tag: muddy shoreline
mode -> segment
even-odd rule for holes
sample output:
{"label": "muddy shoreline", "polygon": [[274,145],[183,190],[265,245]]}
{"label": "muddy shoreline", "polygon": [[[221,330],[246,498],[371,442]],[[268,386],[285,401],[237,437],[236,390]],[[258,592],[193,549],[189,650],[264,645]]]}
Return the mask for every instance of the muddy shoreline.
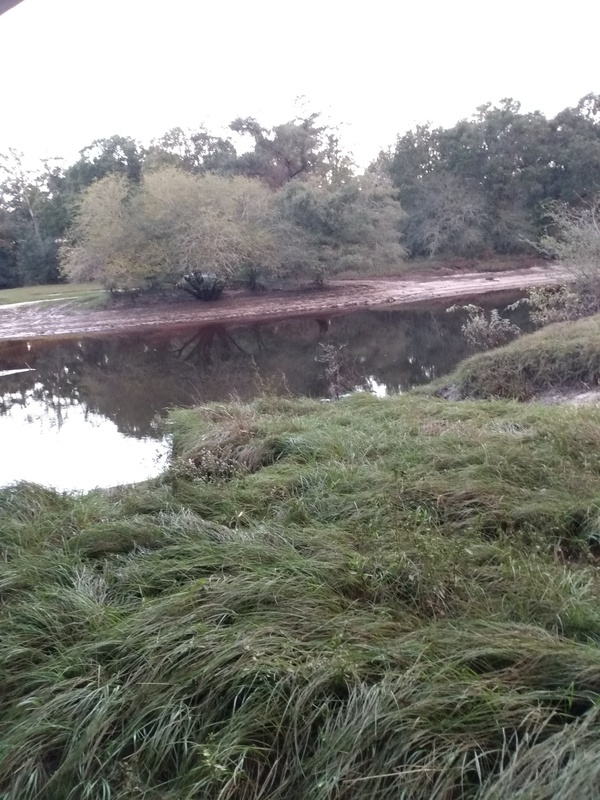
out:
{"label": "muddy shoreline", "polygon": [[504,272],[462,274],[440,277],[407,277],[399,279],[373,279],[334,281],[323,290],[257,294],[231,293],[218,302],[207,304],[194,301],[178,304],[158,304],[150,306],[133,306],[121,305],[99,309],[86,309],[71,301],[0,307],[0,340],[10,340],[117,334],[150,330],[166,326],[172,327],[200,326],[214,324],[242,325],[304,316],[329,317],[361,310],[406,307],[425,303],[466,301],[491,293],[514,292],[535,286],[566,281],[565,273],[555,267],[536,267]]}

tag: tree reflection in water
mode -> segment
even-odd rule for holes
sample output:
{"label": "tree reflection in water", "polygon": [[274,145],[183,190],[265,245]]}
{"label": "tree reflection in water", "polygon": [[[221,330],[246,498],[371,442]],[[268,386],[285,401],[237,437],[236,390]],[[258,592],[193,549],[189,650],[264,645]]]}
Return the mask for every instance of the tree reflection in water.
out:
{"label": "tree reflection in water", "polygon": [[202,327],[198,330],[179,347],[176,346],[173,351],[176,357],[186,361],[191,360],[198,356],[206,363],[213,363],[213,359],[212,352],[215,344],[220,343],[226,353],[229,353],[231,346],[235,347],[243,354],[247,356],[249,355],[235,340],[225,325],[217,324],[211,324]]}
{"label": "tree reflection in water", "polygon": [[448,314],[443,309],[371,311],[324,319],[301,318],[248,326],[205,325],[199,328],[163,329],[151,332],[75,339],[49,339],[0,343],[0,370],[20,369],[27,365],[36,371],[0,377],[0,416],[16,405],[27,407],[35,400],[61,426],[70,406],[78,405],[87,414],[98,414],[113,421],[121,433],[134,437],[158,436],[155,419],[169,407],[237,398],[245,401],[255,396],[266,383],[271,389],[325,398],[329,392],[322,358],[323,344],[341,350],[354,385],[377,386],[378,393],[402,391],[448,372],[468,352],[460,330],[462,322],[460,314]]}

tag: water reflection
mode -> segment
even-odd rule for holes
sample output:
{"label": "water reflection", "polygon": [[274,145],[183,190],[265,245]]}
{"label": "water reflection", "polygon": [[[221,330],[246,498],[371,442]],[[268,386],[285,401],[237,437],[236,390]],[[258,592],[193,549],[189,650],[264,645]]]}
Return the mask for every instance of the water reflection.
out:
{"label": "water reflection", "polygon": [[0,460],[0,486],[21,480],[25,480],[52,486],[60,490],[85,491],[100,486],[105,487],[142,480],[160,473],[166,464],[169,449],[167,440],[125,437],[113,422],[77,404],[54,405],[54,415],[43,402],[30,396],[27,402],[13,405],[0,418],[0,438],[3,456]]}
{"label": "water reflection", "polygon": [[339,374],[346,387],[362,386],[382,395],[407,389],[448,372],[468,352],[460,330],[463,320],[460,315],[439,310],[365,312],[329,319],[297,319],[243,327],[216,325],[123,335],[62,340],[48,339],[0,343],[0,372],[30,368],[35,371],[9,373],[0,377],[0,439],[2,446],[0,485],[21,478],[59,485],[63,488],[86,488],[142,479],[159,469],[154,459],[164,458],[167,447],[156,427],[156,416],[171,407],[234,398],[248,400],[264,388],[319,397],[331,396],[324,349],[339,354]]}

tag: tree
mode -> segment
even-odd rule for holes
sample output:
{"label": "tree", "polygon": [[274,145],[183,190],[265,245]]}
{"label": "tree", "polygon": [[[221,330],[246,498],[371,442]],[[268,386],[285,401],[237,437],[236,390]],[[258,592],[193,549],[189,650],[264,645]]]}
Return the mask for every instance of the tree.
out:
{"label": "tree", "polygon": [[[399,137],[393,152],[381,154],[374,168],[385,169],[399,191],[400,200],[408,215],[407,230],[413,253],[429,252],[430,246],[426,236],[432,225],[423,225],[423,221],[435,218],[443,230],[448,198],[454,194],[456,208],[467,187],[469,196],[483,202],[484,225],[480,230],[486,247],[502,253],[528,251],[529,241],[541,231],[543,224],[543,202],[549,199],[565,200],[575,204],[597,192],[600,187],[600,95],[586,95],[574,108],[566,109],[549,121],[539,111],[524,113],[516,100],[505,98],[496,105],[489,103],[479,107],[471,118],[461,120],[450,128],[434,128],[429,125],[419,126]],[[444,246],[448,253],[463,254],[464,239],[450,237]],[[439,200],[435,200],[435,186],[442,186]],[[448,193],[450,185],[463,188]]]}
{"label": "tree", "polygon": [[398,263],[404,257],[404,249],[401,243],[401,226],[404,215],[389,182],[379,180],[371,174],[348,181],[337,187],[323,186],[314,181],[289,183],[278,195],[277,204],[285,224],[289,225],[289,232],[285,239],[284,262],[290,272],[311,272],[320,280],[330,274],[344,270],[360,270],[366,268],[380,270]]}
{"label": "tree", "polygon": [[116,174],[121,175],[133,182],[140,182],[144,157],[144,150],[138,142],[131,138],[118,135],[114,135],[109,138],[95,140],[80,151],[80,159],[66,170],[66,181],[71,192],[76,193],[86,188],[96,181],[100,180],[108,175]]}
{"label": "tree", "polygon": [[562,111],[552,121],[551,188],[546,197],[577,204],[583,199],[587,199],[600,192],[600,95],[588,94],[580,100],[574,108],[568,108]]}
{"label": "tree", "polygon": [[89,187],[85,193],[71,232],[72,243],[63,253],[63,265],[70,279],[100,280],[109,288],[137,289],[173,284],[184,274],[198,272],[213,272],[222,277],[241,277],[248,265],[254,265],[266,272],[275,272],[279,263],[272,192],[260,182],[241,177],[229,178],[214,175],[196,176],[173,167],[149,171],[138,185],[119,175],[108,176]]}
{"label": "tree", "polygon": [[[55,184],[61,171],[59,167],[45,161],[42,170],[36,171],[26,167],[23,154],[11,148],[7,155],[0,156],[0,203],[3,214],[2,229],[5,280],[14,285],[22,283],[47,283],[59,280],[58,259],[58,242],[66,223],[66,217],[62,212],[61,201]],[[9,263],[12,275],[8,277]]]}
{"label": "tree", "polygon": [[146,152],[144,164],[146,170],[168,166],[174,166],[196,174],[205,174],[210,171],[219,174],[228,174],[232,172],[237,156],[234,146],[228,139],[211,135],[203,126],[195,131],[186,131],[179,127],[175,127],[153,142]]}
{"label": "tree", "polygon": [[425,175],[413,188],[410,194],[410,204],[404,228],[404,240],[410,254],[433,256],[440,254],[467,256],[479,254],[485,249],[485,237],[488,220],[485,205],[485,199],[476,184],[471,184],[449,172],[439,172]]}
{"label": "tree", "polygon": [[575,208],[563,202],[553,201],[546,205],[547,233],[540,238],[538,249],[544,254],[556,259],[571,272],[574,279],[574,287],[586,308],[594,311],[600,309],[600,195]]}
{"label": "tree", "polygon": [[20,279],[17,262],[16,245],[9,214],[4,208],[0,208],[0,289],[11,288],[19,285]]}
{"label": "tree", "polygon": [[254,143],[254,149],[237,157],[235,169],[239,174],[261,179],[272,188],[279,189],[292,180],[305,180],[312,177],[324,183],[336,186],[352,175],[352,159],[342,152],[337,131],[325,125],[318,125],[320,113],[313,113],[305,117],[295,119],[270,129],[263,127],[252,117],[235,119],[229,126],[234,132],[251,137]]}

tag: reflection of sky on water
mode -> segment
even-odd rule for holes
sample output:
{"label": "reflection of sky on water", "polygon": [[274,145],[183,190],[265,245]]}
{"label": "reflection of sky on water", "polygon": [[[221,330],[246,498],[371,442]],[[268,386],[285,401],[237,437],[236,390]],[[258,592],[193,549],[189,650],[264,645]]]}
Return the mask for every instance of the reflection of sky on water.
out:
{"label": "reflection of sky on water", "polygon": [[60,411],[50,412],[46,403],[29,397],[24,405],[13,405],[7,413],[0,416],[0,486],[22,480],[43,484],[60,490],[85,491],[98,487],[102,488],[139,481],[158,475],[164,468],[170,447],[166,440],[127,437],[119,432],[115,423],[96,413],[88,412],[79,404],[60,405]]}
{"label": "reflection of sky on water", "polygon": [[391,309],[323,319],[301,318],[247,326],[210,325],[99,337],[0,342],[0,485],[24,479],[68,490],[81,490],[139,481],[158,474],[166,462],[168,446],[161,438],[154,421],[169,408],[238,399],[244,402],[265,391],[325,398],[356,391],[370,391],[380,397],[404,391],[448,372],[468,351],[461,329],[461,314],[447,314],[444,308],[409,310]]}
{"label": "reflection of sky on water", "polygon": [[371,393],[372,393],[379,397],[384,397],[388,395],[388,390],[385,384],[378,382],[374,376],[367,377],[367,384]]}

